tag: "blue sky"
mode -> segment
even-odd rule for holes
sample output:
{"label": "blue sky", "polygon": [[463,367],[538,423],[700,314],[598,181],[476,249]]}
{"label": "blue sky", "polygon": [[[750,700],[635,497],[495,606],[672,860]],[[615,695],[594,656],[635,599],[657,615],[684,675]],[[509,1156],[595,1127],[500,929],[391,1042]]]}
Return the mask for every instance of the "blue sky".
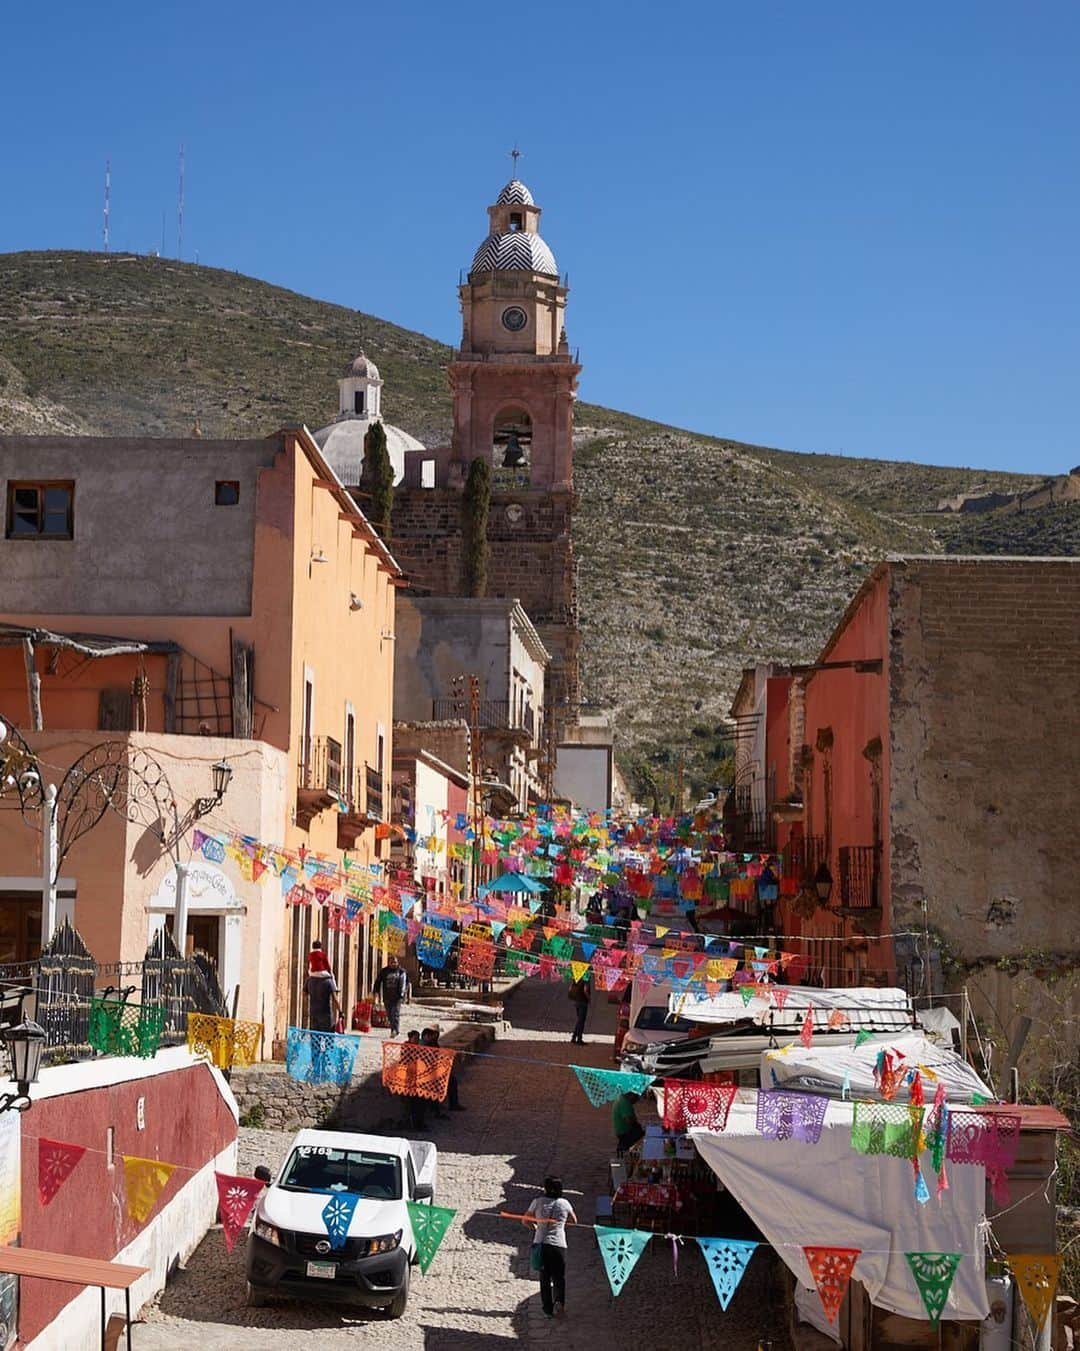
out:
{"label": "blue sky", "polygon": [[516,140],[525,152],[520,171],[545,211],[542,229],[572,287],[568,334],[583,356],[582,397],[696,430],[792,448],[1054,473],[1078,463],[1080,164],[1080,5],[966,0],[937,3],[701,3],[363,4],[206,3],[15,6],[4,19],[5,77],[0,85],[5,199],[0,216],[0,251],[49,247],[100,248],[103,162],[113,164],[113,248],[158,248],[166,211],[166,252],[175,253],[177,145],[187,144],[185,253],[455,341],[457,277],[485,232],[485,208],[510,172],[506,152]]}

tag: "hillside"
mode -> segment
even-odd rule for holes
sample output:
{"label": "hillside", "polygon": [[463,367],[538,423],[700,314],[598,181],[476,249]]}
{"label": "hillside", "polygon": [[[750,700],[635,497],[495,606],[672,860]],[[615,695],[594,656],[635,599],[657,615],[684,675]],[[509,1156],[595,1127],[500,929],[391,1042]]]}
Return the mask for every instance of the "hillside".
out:
{"label": "hillside", "polygon": [[[759,657],[809,659],[832,627],[870,562],[889,550],[1051,548],[1072,552],[1079,546],[1075,514],[1059,520],[1048,512],[994,522],[995,512],[976,520],[932,513],[939,499],[970,491],[1027,489],[1042,477],[807,454],[716,440],[580,403],[577,418],[578,549],[585,683],[590,700],[614,707],[624,763],[647,754],[654,761],[689,751],[694,776],[700,782],[724,747],[718,742],[740,666]],[[82,252],[0,255],[0,432],[186,435],[197,420],[206,435],[262,435],[279,424],[322,425],[336,411],[336,377],[361,340],[386,380],[383,408],[388,419],[430,443],[446,439],[451,414],[444,371],[451,349],[379,318],[299,295],[241,275],[169,260]],[[1036,515],[1046,515],[1048,539],[1031,525]]]}

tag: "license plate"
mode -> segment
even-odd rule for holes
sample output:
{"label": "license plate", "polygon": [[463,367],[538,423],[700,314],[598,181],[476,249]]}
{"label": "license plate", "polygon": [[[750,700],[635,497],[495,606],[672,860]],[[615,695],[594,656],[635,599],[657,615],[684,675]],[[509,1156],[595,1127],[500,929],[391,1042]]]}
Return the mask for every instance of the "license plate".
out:
{"label": "license plate", "polygon": [[325,1262],[309,1261],[306,1265],[306,1272],[307,1276],[312,1278],[335,1279],[336,1275],[336,1264],[331,1262]]}

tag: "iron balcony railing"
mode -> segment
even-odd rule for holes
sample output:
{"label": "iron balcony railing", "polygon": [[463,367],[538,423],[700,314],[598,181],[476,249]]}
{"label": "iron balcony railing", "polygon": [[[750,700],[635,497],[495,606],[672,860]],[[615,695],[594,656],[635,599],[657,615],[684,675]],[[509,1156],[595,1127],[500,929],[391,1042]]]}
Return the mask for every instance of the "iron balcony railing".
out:
{"label": "iron balcony railing", "polygon": [[341,743],[330,737],[319,737],[309,742],[302,755],[299,767],[299,786],[301,790],[312,792],[324,791],[339,797],[343,795],[345,774],[343,768]]}
{"label": "iron balcony railing", "polygon": [[[481,700],[478,709],[479,726],[485,730],[526,732],[530,737],[535,737],[537,724],[536,714],[531,706],[516,706],[512,700]],[[433,701],[433,717],[436,721],[455,720],[469,721],[472,715],[468,701],[452,698],[441,698]]]}
{"label": "iron balcony railing", "polygon": [[850,909],[874,909],[880,906],[880,845],[858,845],[854,846],[842,846],[839,850],[839,880],[840,906]]}
{"label": "iron balcony railing", "polygon": [[365,765],[365,775],[366,811],[368,816],[381,821],[385,820],[384,811],[384,778],[382,772],[369,765]]}

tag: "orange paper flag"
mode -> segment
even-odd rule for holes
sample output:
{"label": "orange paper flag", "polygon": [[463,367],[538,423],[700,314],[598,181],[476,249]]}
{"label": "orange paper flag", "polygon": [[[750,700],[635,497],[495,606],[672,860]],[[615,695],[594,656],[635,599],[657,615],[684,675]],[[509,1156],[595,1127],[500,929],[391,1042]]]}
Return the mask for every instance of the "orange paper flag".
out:
{"label": "orange paper flag", "polygon": [[828,1321],[835,1324],[847,1289],[854,1265],[862,1249],[821,1246],[814,1247],[804,1246],[803,1250],[806,1257]]}

